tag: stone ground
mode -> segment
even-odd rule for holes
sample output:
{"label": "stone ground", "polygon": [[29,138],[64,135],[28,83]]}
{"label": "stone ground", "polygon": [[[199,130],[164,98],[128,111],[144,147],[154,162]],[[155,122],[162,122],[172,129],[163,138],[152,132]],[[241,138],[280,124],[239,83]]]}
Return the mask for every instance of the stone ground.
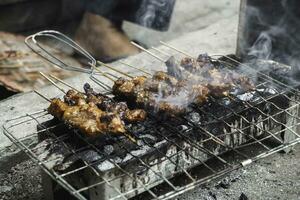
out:
{"label": "stone ground", "polygon": [[[234,53],[234,47],[236,43],[236,30],[231,23],[237,24],[238,1],[225,0],[211,1],[187,0],[178,0],[177,2],[173,20],[169,33],[163,33],[147,30],[142,30],[137,32],[135,26],[128,24],[123,25],[132,38],[139,40],[150,46],[157,45],[160,40],[169,40],[175,38],[188,32],[187,36],[176,41],[181,44],[183,50],[195,53],[202,49],[211,53]],[[295,200],[300,198],[300,145],[298,145],[293,152],[287,154],[277,153],[246,167],[236,171],[218,181],[214,181],[204,186],[199,187],[176,198],[185,200],[196,199],[207,200],[238,199],[242,200],[249,199],[288,199]],[[44,199],[41,184],[41,179],[38,167],[22,153],[12,147],[0,149],[0,200],[4,200],[13,199],[17,200],[26,199],[33,199],[35,200]],[[10,116],[17,115],[20,109],[25,112],[38,109],[45,107],[45,102],[41,102],[38,98],[31,93],[26,94],[10,99],[10,101],[0,102],[0,113],[10,113]],[[130,64],[136,64],[145,60],[146,65],[147,56],[139,56],[138,62],[134,57],[127,60]],[[86,80],[82,76],[69,82],[75,86],[82,85]],[[52,96],[58,95],[58,91],[53,89],[45,88],[42,93]],[[0,134],[0,145],[7,145],[7,139]],[[0,116],[0,123],[2,127],[3,122],[8,116]],[[21,99],[29,99],[36,104],[31,105]],[[224,32],[230,35],[218,39]],[[196,33],[188,33],[195,30],[199,31]],[[188,13],[184,12],[186,9],[190,9]],[[205,37],[205,41],[198,41]],[[224,19],[228,21],[218,22]],[[195,40],[195,46],[192,45]]]}
{"label": "stone ground", "polygon": [[144,28],[128,22],[125,23],[123,27],[124,29],[131,38],[142,42],[149,47],[158,45],[160,41],[168,41],[176,38],[186,33],[187,33],[203,29],[219,21],[219,20],[233,17],[237,19],[239,11],[239,0],[215,0],[211,1],[189,0],[177,0],[175,6],[172,17],[169,30],[165,32],[162,32]]}

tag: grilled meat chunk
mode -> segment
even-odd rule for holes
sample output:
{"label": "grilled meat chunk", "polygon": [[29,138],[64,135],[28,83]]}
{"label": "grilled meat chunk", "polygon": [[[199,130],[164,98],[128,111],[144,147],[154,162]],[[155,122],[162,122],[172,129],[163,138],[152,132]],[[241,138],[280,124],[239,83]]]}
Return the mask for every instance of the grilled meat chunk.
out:
{"label": "grilled meat chunk", "polygon": [[173,56],[166,61],[168,72],[156,71],[152,77],[147,79],[144,77],[141,78],[142,81],[134,81],[140,77],[136,77],[130,80],[120,79],[117,80],[114,85],[113,90],[114,95],[138,107],[143,108],[149,111],[173,113],[180,113],[184,112],[186,106],[191,103],[195,103],[201,105],[207,102],[209,96],[220,98],[228,96],[229,94],[237,89],[241,90],[243,88],[247,91],[254,88],[249,78],[243,76],[227,68],[222,68],[221,63],[218,61],[213,59],[206,54],[200,54],[197,59],[189,58],[185,58],[178,64]]}
{"label": "grilled meat chunk", "polygon": [[145,120],[147,114],[145,110],[139,109],[135,109],[133,110],[127,110],[125,113],[125,117],[124,117],[126,121],[130,122],[134,122],[143,121]]}
{"label": "grilled meat chunk", "polygon": [[85,104],[86,102],[86,98],[84,94],[76,92],[75,90],[69,90],[64,97],[64,101],[68,103],[70,105],[78,105]]}
{"label": "grilled meat chunk", "polygon": [[[85,89],[89,89],[88,90],[85,95],[81,93],[79,93],[75,91],[68,91],[67,95],[68,93],[73,94],[63,98],[71,102],[78,101],[83,102],[80,104],[69,104],[72,105],[78,105],[85,104],[87,103],[96,105],[100,110],[110,113],[113,113],[117,115],[123,120],[127,121],[128,122],[140,121],[144,121],[146,117],[145,113],[146,112],[140,109],[130,110],[125,102],[116,102],[112,99],[104,95],[95,93],[91,87],[87,84],[85,84]],[[139,84],[143,81],[143,77],[134,80],[135,84]]]}
{"label": "grilled meat chunk", "polygon": [[142,85],[144,84],[147,79],[147,77],[143,76],[136,76],[138,77],[134,77],[132,80],[132,82],[133,82],[135,86]]}
{"label": "grilled meat chunk", "polygon": [[206,86],[200,85],[194,85],[193,87],[192,85],[192,90],[190,91],[189,96],[192,100],[192,102],[197,103],[195,104],[201,105],[207,101],[209,94],[209,90]]}
{"label": "grilled meat chunk", "polygon": [[74,128],[77,128],[83,133],[90,136],[95,136],[100,134],[111,133],[120,134],[125,133],[125,127],[123,122],[117,114],[105,112],[99,109],[96,105],[92,103],[88,103],[77,105],[69,105],[59,99],[53,99],[48,109],[48,112],[55,117],[63,121],[67,124]]}
{"label": "grilled meat chunk", "polygon": [[160,101],[158,104],[158,111],[161,112],[169,114],[171,116],[177,116],[181,114],[185,113],[185,107],[169,103],[169,102],[164,101]]}
{"label": "grilled meat chunk", "polygon": [[51,100],[51,103],[49,107],[48,108],[48,112],[52,115],[59,119],[60,120],[62,120],[62,118],[66,109],[69,108],[69,105],[66,103],[57,98],[55,98]]}

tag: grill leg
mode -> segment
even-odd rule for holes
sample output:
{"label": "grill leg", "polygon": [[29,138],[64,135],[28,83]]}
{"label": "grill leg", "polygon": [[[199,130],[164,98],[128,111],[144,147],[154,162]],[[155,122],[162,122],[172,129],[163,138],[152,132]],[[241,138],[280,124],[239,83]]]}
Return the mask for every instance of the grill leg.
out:
{"label": "grill leg", "polygon": [[41,171],[42,181],[42,185],[43,189],[44,197],[45,200],[54,200],[53,191],[53,185],[55,184],[51,178],[42,170],[39,171]]}

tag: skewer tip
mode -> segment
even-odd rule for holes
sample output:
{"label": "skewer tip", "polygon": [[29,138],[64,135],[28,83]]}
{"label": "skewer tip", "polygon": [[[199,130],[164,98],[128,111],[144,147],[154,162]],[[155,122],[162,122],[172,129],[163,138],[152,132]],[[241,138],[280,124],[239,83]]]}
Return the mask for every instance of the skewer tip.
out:
{"label": "skewer tip", "polygon": [[33,90],[33,92],[37,94],[44,99],[49,102],[51,102],[51,100],[36,90]]}

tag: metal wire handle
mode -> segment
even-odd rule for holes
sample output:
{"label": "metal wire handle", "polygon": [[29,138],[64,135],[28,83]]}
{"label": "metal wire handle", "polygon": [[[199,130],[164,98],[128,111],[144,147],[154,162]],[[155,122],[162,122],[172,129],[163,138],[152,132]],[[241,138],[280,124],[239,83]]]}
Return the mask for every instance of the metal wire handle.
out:
{"label": "metal wire handle", "polygon": [[[90,66],[96,66],[96,59],[89,53],[73,40],[59,31],[49,30],[44,30],[46,31],[41,31],[29,36],[25,39],[25,44],[33,51],[51,63],[60,68],[66,70],[80,72],[91,74],[92,74],[93,70]],[[78,52],[88,60],[89,62],[88,68],[86,68],[78,67],[67,64],[48,50],[42,46],[38,40],[38,38],[48,38],[55,39],[60,42],[61,42],[70,47]]]}

